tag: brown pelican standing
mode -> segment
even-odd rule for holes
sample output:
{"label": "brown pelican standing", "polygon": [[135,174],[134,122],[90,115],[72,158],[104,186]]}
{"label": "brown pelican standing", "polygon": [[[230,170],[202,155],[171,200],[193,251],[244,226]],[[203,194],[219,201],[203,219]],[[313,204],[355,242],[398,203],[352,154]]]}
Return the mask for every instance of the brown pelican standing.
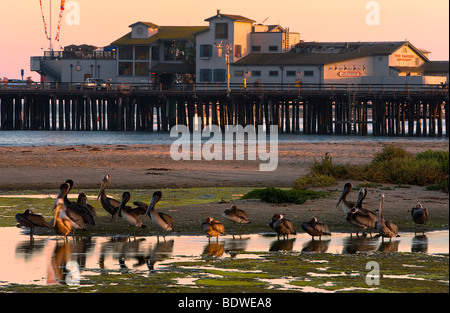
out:
{"label": "brown pelican standing", "polygon": [[421,203],[417,203],[417,206],[412,208],[411,211],[411,215],[413,220],[416,225],[416,228],[421,226],[422,232],[422,233],[426,233],[425,232],[424,228],[428,220],[428,211],[425,207],[424,209]]}
{"label": "brown pelican standing", "polygon": [[87,208],[91,213],[94,217],[98,217],[98,216],[94,207],[91,205],[87,203],[87,197],[85,193],[81,192],[81,194],[80,192],[77,199],[77,203],[78,203]]}
{"label": "brown pelican standing", "polygon": [[284,239],[290,235],[291,234],[296,235],[296,232],[291,221],[289,219],[285,219],[283,215],[281,214],[275,214],[269,221],[269,226],[275,231],[276,231],[278,239],[279,239],[280,234],[281,236],[282,234]]}
{"label": "brown pelican standing", "polygon": [[30,230],[29,234],[32,235],[35,227],[44,227],[49,228],[49,226],[42,215],[34,214],[30,209],[26,209],[24,213],[19,213],[15,215],[15,218],[17,222],[21,225],[25,227],[30,228]]}
{"label": "brown pelican standing", "polygon": [[[159,202],[162,197],[162,195],[161,191],[155,191],[152,197],[152,199],[145,213],[145,215],[149,215],[150,218],[155,225],[160,229],[161,229],[165,232],[174,231],[174,223],[172,217],[164,213],[157,212],[155,208],[156,203]],[[165,238],[164,234],[163,237]]]}
{"label": "brown pelican standing", "polygon": [[142,223],[139,218],[139,215],[143,215],[146,213],[139,207],[134,209],[126,205],[130,199],[130,193],[128,192],[124,192],[122,196],[122,200],[119,206],[118,213],[116,214],[120,216],[132,226],[134,226],[140,228],[146,228],[146,225],[142,224]]}
{"label": "brown pelican standing", "polygon": [[[238,208],[234,205],[231,206],[231,207],[224,210],[221,215],[225,218],[231,221],[240,225],[244,224],[248,224],[251,223],[246,212],[243,210]],[[234,234],[233,237],[234,239]]]}
{"label": "brown pelican standing", "polygon": [[70,179],[65,182],[69,185],[69,189],[67,194],[66,194],[64,198],[64,204],[67,209],[67,210],[71,210],[75,212],[83,218],[84,223],[89,224],[93,226],[96,226],[94,215],[91,210],[79,202],[74,202],[69,200],[67,195],[72,190],[74,182]]}
{"label": "brown pelican standing", "polygon": [[355,204],[347,200],[347,197],[348,195],[351,191],[353,187],[354,186],[350,183],[345,183],[343,191],[336,205],[336,208],[342,201],[342,207],[345,214],[347,214],[352,209],[355,207]]}
{"label": "brown pelican standing", "polygon": [[237,206],[233,205],[228,209],[229,208],[225,209],[222,213],[222,216],[235,223],[242,224],[246,224],[250,223],[250,221],[245,211],[236,207]]}
{"label": "brown pelican standing", "polygon": [[303,222],[301,226],[304,231],[310,235],[311,235],[313,240],[314,240],[314,236],[319,236],[319,240],[321,240],[321,236],[326,235],[332,236],[327,225],[323,223],[318,221],[316,217],[312,217],[312,219],[308,222]]}
{"label": "brown pelican standing", "polygon": [[398,234],[398,226],[393,223],[389,221],[385,220],[384,215],[383,217],[384,197],[385,197],[383,193],[380,193],[379,198],[379,207],[377,225],[377,229],[384,242],[384,237],[390,238],[390,242],[392,239],[392,237],[400,237]]}
{"label": "brown pelican standing", "polygon": [[107,185],[110,181],[111,177],[109,174],[105,174],[102,179],[102,183],[100,189],[97,199],[98,200],[100,199],[102,207],[110,214],[111,214],[111,221],[114,221],[117,215],[118,207],[119,209],[120,202],[112,198],[108,197],[107,196],[105,192],[105,191]]}
{"label": "brown pelican standing", "polygon": [[358,228],[356,235],[358,236],[361,228],[365,236],[365,228],[373,229],[375,228],[375,224],[377,220],[377,215],[373,212],[369,210],[362,207],[362,203],[365,198],[367,194],[367,190],[365,188],[361,188],[358,194],[358,199],[356,204],[354,208],[353,208],[346,214],[345,218],[349,223]]}
{"label": "brown pelican standing", "polygon": [[53,209],[55,209],[55,214],[54,221],[53,225],[58,238],[61,235],[63,235],[65,240],[67,239],[67,236],[73,229],[71,221],[66,216],[63,218],[61,217],[61,213],[65,208],[63,199],[70,189],[69,185],[66,183],[61,185],[59,194],[58,195]]}
{"label": "brown pelican standing", "polygon": [[209,241],[211,237],[216,237],[217,242],[220,235],[225,235],[225,228],[223,224],[219,221],[211,217],[207,217],[205,221],[205,222],[202,223],[202,228],[204,232],[208,235],[208,239]]}

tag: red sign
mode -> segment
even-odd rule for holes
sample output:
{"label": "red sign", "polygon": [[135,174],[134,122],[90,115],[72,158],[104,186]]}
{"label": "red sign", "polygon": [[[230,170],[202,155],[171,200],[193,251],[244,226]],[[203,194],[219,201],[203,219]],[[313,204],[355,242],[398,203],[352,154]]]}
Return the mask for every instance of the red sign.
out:
{"label": "red sign", "polygon": [[358,77],[362,75],[360,71],[355,71],[349,70],[347,71],[339,71],[337,74],[338,76],[343,77]]}

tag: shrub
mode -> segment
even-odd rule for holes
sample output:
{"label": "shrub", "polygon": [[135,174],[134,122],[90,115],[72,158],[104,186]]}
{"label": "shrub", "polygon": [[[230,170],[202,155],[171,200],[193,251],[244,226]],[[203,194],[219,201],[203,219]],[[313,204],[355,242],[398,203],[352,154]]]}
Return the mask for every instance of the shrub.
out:
{"label": "shrub", "polygon": [[408,159],[413,157],[413,155],[405,150],[401,148],[394,146],[385,146],[382,151],[375,154],[374,158],[372,162],[379,162],[388,161],[397,158],[404,159]]}
{"label": "shrub", "polygon": [[376,154],[370,163],[362,166],[340,165],[333,164],[332,158],[327,152],[320,162],[315,161],[312,167],[309,175],[301,177],[295,181],[294,186],[298,189],[305,189],[309,187],[320,187],[329,186],[335,183],[335,179],[352,179],[362,181],[368,181],[378,183],[390,183],[400,185],[408,184],[410,185],[427,186],[431,185],[444,191],[448,191],[449,159],[449,151],[434,151],[428,150],[424,152],[413,155],[405,150],[394,146],[385,146],[382,151]]}
{"label": "shrub", "polygon": [[310,188],[325,187],[332,186],[336,184],[337,184],[337,180],[333,177],[325,175],[308,175],[300,177],[294,181],[294,189],[296,189],[305,190]]}
{"label": "shrub", "polygon": [[281,203],[287,203],[302,204],[310,199],[322,197],[325,197],[329,194],[325,192],[310,191],[290,189],[286,190],[271,187],[263,189],[256,189],[251,191],[242,197],[242,199],[260,199],[261,201],[280,204]]}

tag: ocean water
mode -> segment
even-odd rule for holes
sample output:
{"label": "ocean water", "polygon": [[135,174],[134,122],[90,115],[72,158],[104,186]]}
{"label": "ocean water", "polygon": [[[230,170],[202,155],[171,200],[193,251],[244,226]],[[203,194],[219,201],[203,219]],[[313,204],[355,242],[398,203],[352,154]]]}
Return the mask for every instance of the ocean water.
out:
{"label": "ocean water", "polygon": [[[50,145],[55,146],[72,145],[140,145],[163,144],[171,144],[180,137],[171,137],[170,133],[154,132],[108,131],[32,131],[17,130],[19,131],[0,131],[0,146],[41,146]],[[317,142],[340,143],[360,141],[361,142],[395,142],[404,141],[411,142],[412,144],[426,141],[431,142],[448,142],[448,137],[405,137],[373,136],[369,135],[365,136],[349,135],[315,135],[293,134],[278,134],[278,142],[301,142],[310,143]],[[209,135],[202,137],[202,142],[210,140],[218,140]],[[190,138],[195,141],[194,137]]]}

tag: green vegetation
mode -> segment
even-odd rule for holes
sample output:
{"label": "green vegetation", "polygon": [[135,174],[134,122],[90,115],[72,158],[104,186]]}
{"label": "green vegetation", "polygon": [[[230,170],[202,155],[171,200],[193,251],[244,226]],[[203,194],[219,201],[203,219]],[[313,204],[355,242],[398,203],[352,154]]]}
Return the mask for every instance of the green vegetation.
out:
{"label": "green vegetation", "polygon": [[259,199],[265,202],[278,204],[283,203],[287,203],[302,204],[308,200],[316,198],[325,197],[329,194],[325,192],[310,191],[306,190],[288,189],[280,189],[272,187],[262,189],[256,189],[251,191],[242,197],[242,199]]}
{"label": "green vegetation", "polygon": [[334,164],[332,158],[327,152],[320,162],[315,161],[311,169],[310,174],[296,179],[294,187],[297,189],[304,189],[314,187],[321,187],[334,185],[337,180],[343,180],[352,179],[360,181],[366,181],[374,183],[385,183],[396,184],[400,186],[409,185],[428,186],[429,189],[448,191],[449,186],[448,182],[449,168],[449,151],[434,151],[428,150],[424,152],[413,155],[401,148],[393,146],[385,146],[382,151],[376,154],[371,162],[367,164],[358,166],[354,165],[350,165]]}
{"label": "green vegetation", "polygon": [[[116,269],[104,269],[100,274],[83,274],[79,286],[57,285],[9,284],[0,286],[0,292],[31,293],[51,293],[60,292],[71,293],[88,292],[104,293],[108,292],[157,293],[165,292],[172,293],[187,292],[240,293],[299,292],[355,292],[376,293],[380,292],[395,293],[448,293],[449,261],[448,254],[434,255],[419,253],[386,253],[380,252],[353,254],[312,253],[285,252],[280,253],[263,252],[256,258],[239,258],[225,257],[211,260],[205,259],[192,262],[178,262],[174,259],[161,269],[150,271],[135,269],[125,272],[120,272]],[[382,276],[378,285],[368,285],[366,279],[371,270],[366,268],[369,261],[373,261],[379,264]]]}

